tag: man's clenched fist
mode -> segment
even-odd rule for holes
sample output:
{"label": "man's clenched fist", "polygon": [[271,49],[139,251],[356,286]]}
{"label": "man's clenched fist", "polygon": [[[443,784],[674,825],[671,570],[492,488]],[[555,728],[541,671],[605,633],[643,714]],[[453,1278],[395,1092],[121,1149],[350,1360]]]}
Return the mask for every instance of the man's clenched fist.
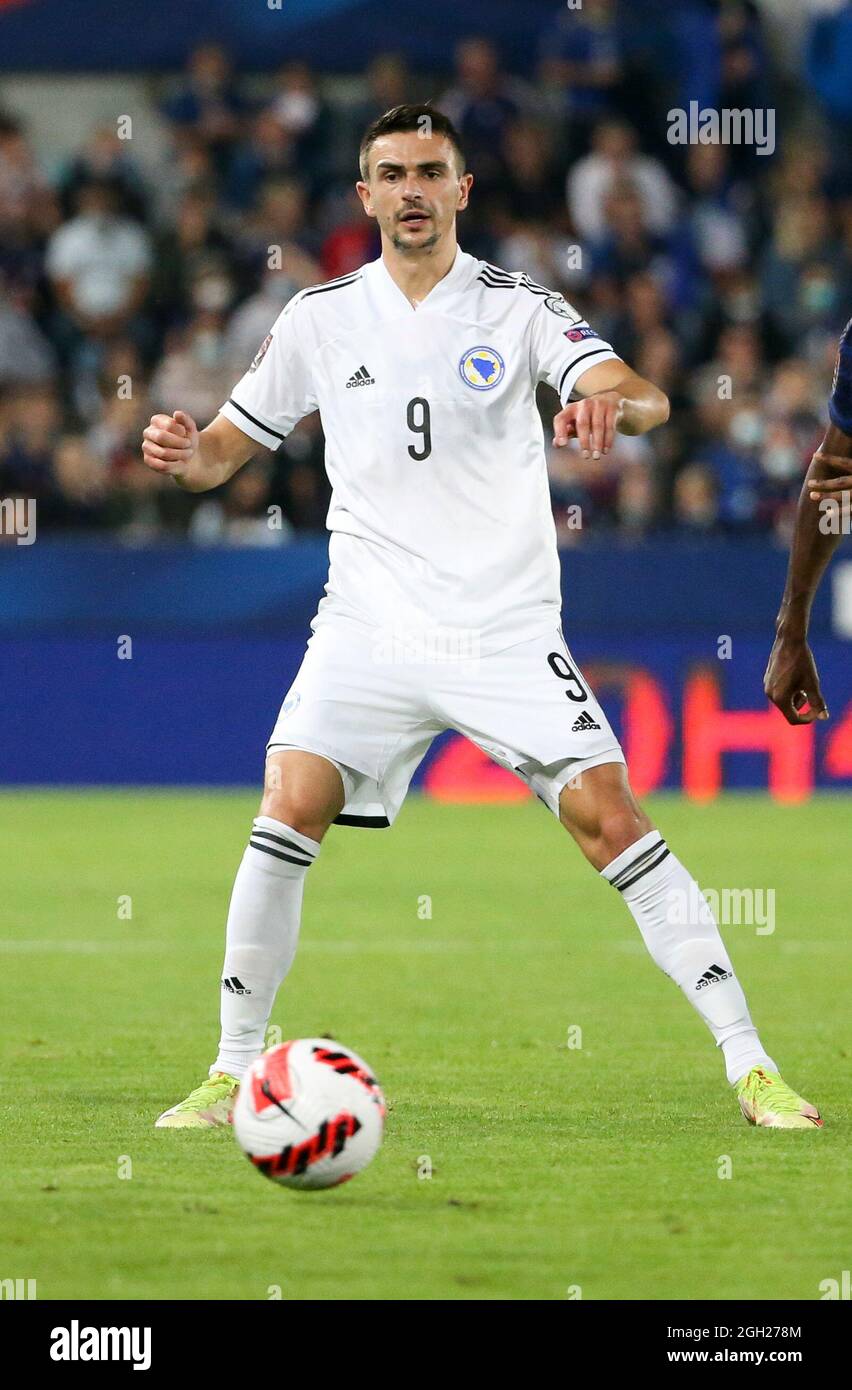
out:
{"label": "man's clenched fist", "polygon": [[193,418],[184,411],[175,411],[173,415],[159,414],[152,416],[149,426],[144,429],[142,452],[145,463],[156,472],[170,476],[179,476],[186,470],[198,450],[198,430]]}
{"label": "man's clenched fist", "polygon": [[829,719],[829,713],[823,697],[816,667],[810,648],[803,637],[787,638],[778,634],[773,645],[764,678],[764,693],[780,710],[789,724],[798,725]]}

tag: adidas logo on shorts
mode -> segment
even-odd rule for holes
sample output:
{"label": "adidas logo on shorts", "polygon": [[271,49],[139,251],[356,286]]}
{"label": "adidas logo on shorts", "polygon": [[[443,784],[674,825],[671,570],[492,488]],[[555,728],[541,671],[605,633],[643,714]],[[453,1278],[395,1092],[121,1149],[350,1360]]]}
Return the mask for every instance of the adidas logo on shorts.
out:
{"label": "adidas logo on shorts", "polygon": [[362,365],[349,379],[346,384],[347,389],[354,387],[366,386],[375,384],[375,379],[371,377],[366,366]]}
{"label": "adidas logo on shorts", "polygon": [[584,710],[577,718],[572,726],[571,732],[593,730],[600,730],[601,726],[591,718],[588,712]]}

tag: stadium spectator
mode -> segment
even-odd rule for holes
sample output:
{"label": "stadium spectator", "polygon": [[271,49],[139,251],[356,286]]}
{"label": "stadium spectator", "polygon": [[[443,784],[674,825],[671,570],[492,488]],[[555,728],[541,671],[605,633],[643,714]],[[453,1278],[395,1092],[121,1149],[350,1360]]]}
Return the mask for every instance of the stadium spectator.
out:
{"label": "stadium spectator", "polygon": [[5,289],[0,278],[0,389],[48,383],[55,378],[57,367],[54,351],[49,341],[26,308]]}
{"label": "stadium spectator", "polygon": [[641,539],[655,528],[658,508],[653,466],[646,460],[639,460],[632,465],[624,469],[618,481],[615,503],[615,519],[624,536],[634,539]]}
{"label": "stadium spectator", "polygon": [[[729,0],[719,9],[718,26],[720,53],[720,104],[722,108],[732,110],[764,110],[773,105],[767,83],[767,55],[760,10],[753,0]],[[766,158],[757,154],[755,146],[743,142],[729,147],[730,162],[735,172],[750,177],[759,177]]]}
{"label": "stadium spectator", "polygon": [[157,226],[170,229],[176,218],[180,207],[188,196],[196,196],[218,204],[220,179],[210,151],[201,137],[191,130],[176,127],[172,131],[156,174],[151,207]]}
{"label": "stadium spectator", "polygon": [[249,108],[232,73],[230,60],[225,50],[217,44],[201,44],[190,56],[185,77],[176,92],[164,104],[163,113],[171,122],[198,135],[210,151],[220,172],[224,173],[232,148],[242,131],[244,119]]}
{"label": "stadium spectator", "polygon": [[8,397],[3,413],[3,428],[0,440],[0,492],[5,496],[22,494],[40,502],[49,500],[54,490],[53,468],[55,447],[59,437],[61,424],[61,406],[54,390],[46,386],[22,388]]}
{"label": "stadium spectator", "polygon": [[770,239],[762,257],[761,289],[764,306],[786,342],[797,341],[814,327],[830,334],[838,316],[849,303],[850,281],[849,263],[845,260],[828,199],[817,195],[790,195],[781,200],[775,212]]}
{"label": "stadium spectator", "polygon": [[275,454],[269,501],[279,506],[295,530],[320,532],[324,530],[330,498],[330,489],[324,466],[324,439],[318,415],[312,415],[305,418],[287,438]]}
{"label": "stadium spectator", "polygon": [[694,461],[686,464],[680,471],[674,483],[673,514],[676,525],[682,531],[699,535],[711,534],[719,529],[719,513],[716,478],[712,468],[705,463]]}
{"label": "stadium spectator", "polygon": [[317,264],[294,248],[287,248],[283,268],[268,270],[258,291],[243,302],[231,317],[226,330],[226,353],[235,379],[245,371],[278,316],[288,301],[299,289],[319,281],[322,274]]}
{"label": "stadium spectator", "polygon": [[180,408],[188,412],[202,429],[215,417],[220,406],[229,396],[233,380],[226,344],[223,314],[213,310],[200,310],[183,329],[170,335],[170,345],[151,379],[150,392],[154,411]]}
{"label": "stadium spectator", "polygon": [[568,238],[557,235],[550,227],[517,217],[506,205],[492,211],[491,222],[494,238],[493,260],[507,270],[522,271],[539,284],[567,291],[582,283],[582,271],[579,275],[572,273],[573,253],[578,249]]}
{"label": "stadium spectator", "polygon": [[[183,320],[190,311],[194,287],[204,274],[209,274],[215,268],[222,282],[227,281],[232,268],[233,248],[221,225],[214,198],[201,190],[185,194],[176,211],[173,223],[164,229],[157,238],[152,279],[151,303],[163,333]],[[227,293],[223,287],[218,305],[206,306],[223,308],[232,301],[233,291],[229,284]]]}
{"label": "stadium spectator", "polygon": [[82,335],[91,340],[105,339],[132,329],[145,302],[150,282],[151,248],[147,233],[135,223],[118,213],[116,189],[110,180],[92,180],[78,190],[78,214],[53,233],[47,248],[46,265],[66,327],[78,338]]}
{"label": "stadium spectator", "polygon": [[697,269],[693,262],[689,241],[680,233],[666,236],[652,231],[648,223],[640,191],[630,179],[624,178],[614,183],[605,199],[603,233],[589,244],[592,274],[610,278],[622,290],[631,277],[648,273],[660,282],[674,309],[689,308],[695,296]]}
{"label": "stadium spectator", "polygon": [[43,248],[45,240],[60,225],[62,214],[55,193],[37,162],[20,121],[0,113],[0,275],[8,288],[27,296],[26,307],[33,307],[43,271]]}
{"label": "stadium spectator", "polygon": [[70,162],[59,178],[59,192],[65,217],[72,217],[77,206],[79,194],[84,185],[97,181],[109,183],[115,191],[117,201],[123,213],[141,222],[146,221],[146,205],[147,193],[142,175],[132,156],[132,141],[119,138],[116,128],[109,126],[96,126],[80,151]]}
{"label": "stadium spectator", "polygon": [[324,205],[324,221],[330,226],[318,252],[324,278],[333,279],[357,269],[366,261],[376,258],[380,253],[380,239],[376,223],[365,218],[362,206],[355,190],[351,186],[326,199]]}
{"label": "stadium spectator", "polygon": [[[87,448],[101,464],[107,477],[113,479],[119,477],[122,471],[135,462],[138,445],[138,433],[152,412],[144,378],[139,370],[137,357],[132,344],[119,342],[112,348],[99,383],[97,410],[90,413],[88,429],[85,436]],[[117,381],[131,384],[131,393],[116,389]]]}
{"label": "stadium spectator", "polygon": [[573,223],[579,234],[589,239],[599,239],[605,234],[607,221],[606,202],[617,186],[633,185],[640,201],[643,221],[652,234],[663,235],[672,230],[678,211],[677,191],[663,165],[653,157],[638,152],[636,134],[630,125],[620,120],[606,120],[594,129],[591,152],[574,165],[567,179],[566,196]]}
{"label": "stadium spectator", "polygon": [[418,91],[419,81],[412,73],[402,53],[378,53],[364,74],[364,95],[353,101],[342,116],[342,124],[346,126],[341,133],[341,151],[336,161],[335,174],[348,181],[359,159],[359,148],[362,134],[379,116],[407,102],[423,99]]}
{"label": "stadium spectator", "polygon": [[269,109],[292,142],[294,163],[299,175],[314,192],[320,191],[326,180],[330,161],[330,147],[332,124],[331,111],[321,95],[316,77],[309,66],[302,62],[290,62],[282,69],[277,80],[277,89]]}
{"label": "stadium spectator", "polygon": [[5,236],[17,230],[37,235],[53,228],[57,212],[53,190],[38,165],[20,122],[13,118],[0,113],[0,230]]}
{"label": "stadium spectator", "polygon": [[686,190],[689,197],[686,213],[686,219],[699,264],[708,274],[742,268],[747,263],[749,252],[748,208],[750,201],[746,186],[732,181],[730,174],[728,149],[720,144],[696,144],[689,148],[686,164]]}
{"label": "stadium spectator", "polygon": [[293,532],[287,519],[269,510],[270,469],[268,464],[255,460],[229,482],[222,497],[204,499],[193,515],[189,529],[189,539],[198,545],[229,545],[263,547],[273,547],[283,545]]}
{"label": "stadium spectator", "polygon": [[502,197],[507,205],[517,210],[523,219],[535,223],[552,222],[557,223],[564,211],[564,198],[550,134],[543,124],[530,118],[521,118],[508,125],[503,135],[503,157],[507,172]]}
{"label": "stadium spectator", "polygon": [[55,449],[53,470],[56,492],[50,503],[49,515],[52,523],[57,529],[73,531],[103,530],[116,521],[117,515],[111,506],[107,474],[93,454],[83,436],[68,434],[59,439]]}
{"label": "stadium spectator", "polygon": [[624,39],[614,0],[585,0],[581,10],[563,8],[550,26],[543,31],[539,45],[539,77],[561,122],[571,130],[573,150],[583,153],[593,124],[615,112],[623,73]]}
{"label": "stadium spectator", "polygon": [[224,186],[225,202],[234,210],[245,213],[255,208],[264,188],[274,181],[283,181],[298,174],[297,142],[293,132],[284,126],[269,108],[257,114],[251,122],[248,139],[237,148],[230,162]]}
{"label": "stadium spectator", "polygon": [[308,216],[307,190],[297,179],[288,178],[269,182],[264,186],[254,210],[240,219],[232,234],[233,255],[243,288],[255,288],[268,269],[274,266],[287,251],[297,251],[314,259],[318,257],[320,237],[315,224]]}
{"label": "stadium spectator", "polygon": [[852,0],[848,1],[814,14],[804,52],[804,71],[807,79],[817,95],[828,118],[827,127],[831,156],[831,191],[834,196],[852,197],[852,85],[849,80],[852,69]]}
{"label": "stadium spectator", "polygon": [[460,133],[468,164],[483,194],[491,192],[501,183],[507,171],[503,150],[505,133],[512,122],[531,109],[532,97],[526,85],[502,72],[497,48],[488,38],[478,37],[463,41],[456,50],[456,83],[436,104],[451,118]]}

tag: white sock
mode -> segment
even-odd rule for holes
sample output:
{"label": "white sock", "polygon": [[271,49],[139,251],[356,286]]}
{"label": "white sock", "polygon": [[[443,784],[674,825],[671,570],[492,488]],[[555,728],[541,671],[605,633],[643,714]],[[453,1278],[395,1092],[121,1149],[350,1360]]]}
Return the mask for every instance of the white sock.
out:
{"label": "white sock", "polygon": [[319,851],[321,844],[271,817],[259,816],[254,820],[252,833],[236,876],[228,914],[221,1000],[221,1035],[217,1060],[210,1069],[241,1077],[252,1061],[263,1051],[265,1030],[278,988],[292,965],[298,939],[305,874]]}
{"label": "white sock", "polygon": [[728,1080],[733,1084],[758,1064],[774,1072],[778,1069],[763,1049],[710,907],[694,881],[656,829],[643,836],[604,868],[601,875],[622,894],[655,963],[678,984],[707,1025],[724,1056]]}

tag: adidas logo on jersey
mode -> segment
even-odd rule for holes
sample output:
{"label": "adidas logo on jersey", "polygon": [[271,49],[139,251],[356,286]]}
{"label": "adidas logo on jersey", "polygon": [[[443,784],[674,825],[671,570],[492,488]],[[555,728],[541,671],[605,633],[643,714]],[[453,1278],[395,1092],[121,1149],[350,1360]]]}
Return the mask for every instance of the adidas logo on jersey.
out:
{"label": "adidas logo on jersey", "polygon": [[354,387],[366,386],[375,384],[375,379],[371,377],[366,367],[363,364],[349,379],[346,384],[347,389]]}
{"label": "adidas logo on jersey", "polygon": [[237,995],[251,995],[251,990],[244,986],[237,976],[227,978],[223,978],[221,982],[223,989],[227,992]]}
{"label": "adidas logo on jersey", "polygon": [[723,969],[720,965],[714,964],[706,971],[702,975],[696,983],[695,990],[698,991],[712,984],[732,977],[732,972]]}
{"label": "adidas logo on jersey", "polygon": [[600,725],[592,719],[588,712],[584,710],[577,718],[572,726],[572,731],[600,730]]}

